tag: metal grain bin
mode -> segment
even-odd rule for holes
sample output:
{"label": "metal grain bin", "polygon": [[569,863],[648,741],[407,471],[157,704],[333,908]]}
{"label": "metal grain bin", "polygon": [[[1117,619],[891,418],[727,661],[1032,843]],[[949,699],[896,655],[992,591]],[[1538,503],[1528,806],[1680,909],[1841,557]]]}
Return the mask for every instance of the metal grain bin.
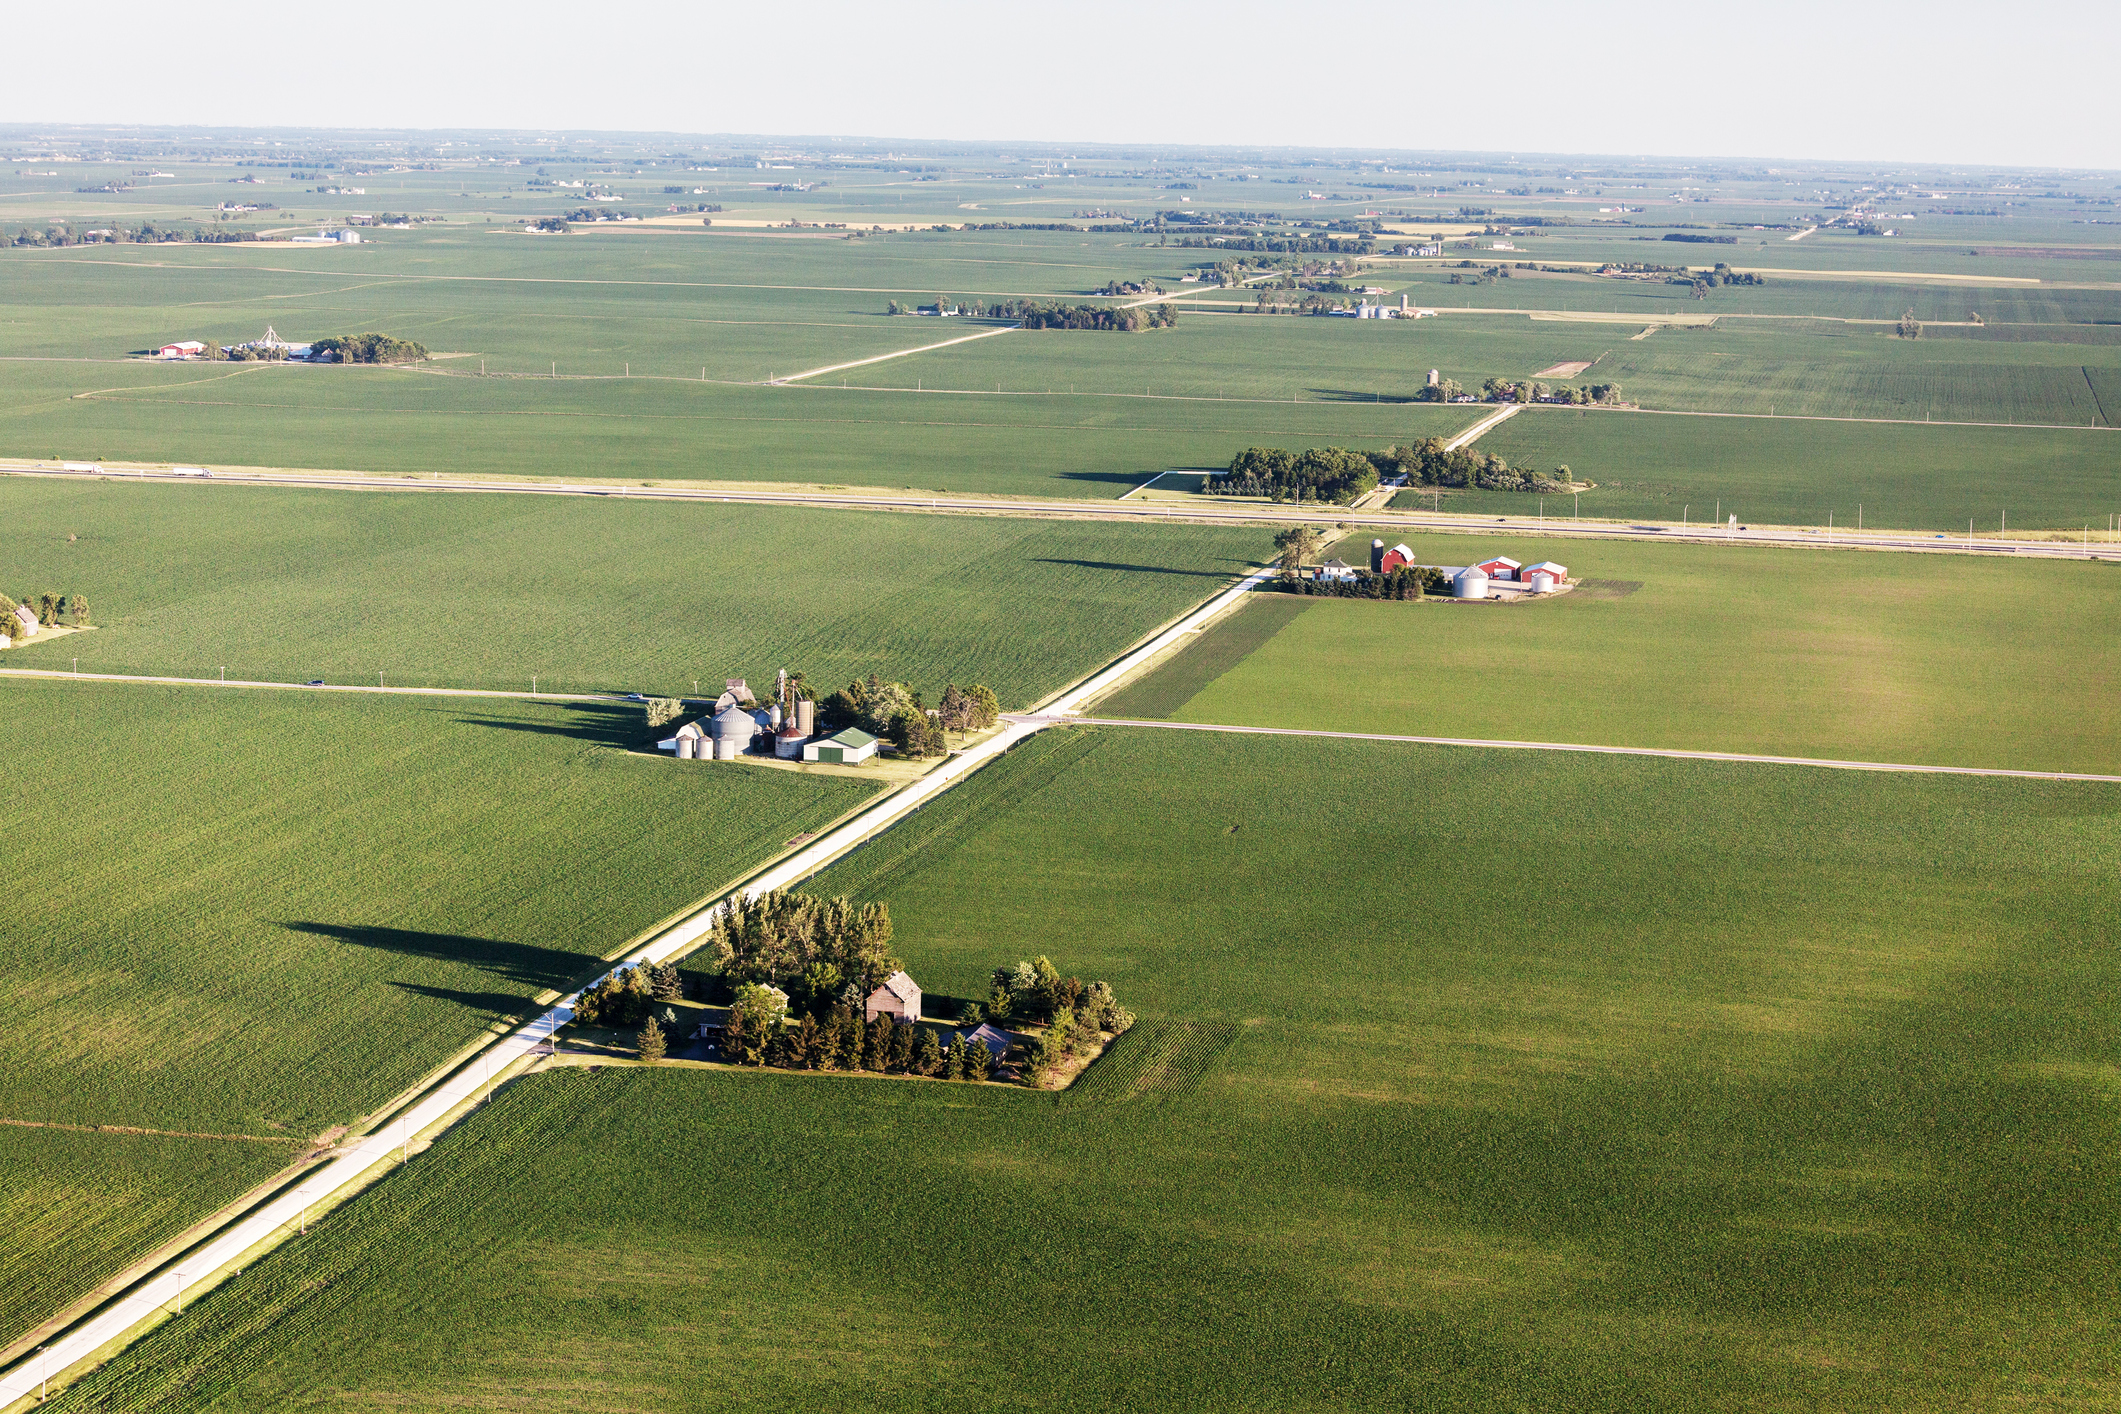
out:
{"label": "metal grain bin", "polygon": [[1452,581],[1452,597],[1460,599],[1486,599],[1489,594],[1489,576],[1477,566],[1469,566],[1459,571]]}
{"label": "metal grain bin", "polygon": [[682,760],[695,759],[695,742],[693,738],[681,735],[676,742],[676,758]]}
{"label": "metal grain bin", "polygon": [[798,701],[796,709],[796,719],[798,729],[806,739],[815,735],[815,704],[813,700],[805,698]]}

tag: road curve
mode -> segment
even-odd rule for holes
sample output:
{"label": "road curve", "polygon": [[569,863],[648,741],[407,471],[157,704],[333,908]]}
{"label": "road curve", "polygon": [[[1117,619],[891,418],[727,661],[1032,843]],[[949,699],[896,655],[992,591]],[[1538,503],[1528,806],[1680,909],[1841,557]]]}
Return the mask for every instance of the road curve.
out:
{"label": "road curve", "polygon": [[[578,991],[533,1020],[473,1053],[452,1073],[417,1096],[404,1110],[340,1155],[317,1167],[299,1185],[232,1223],[131,1287],[48,1343],[42,1356],[32,1352],[0,1374],[0,1408],[36,1395],[41,1376],[57,1377],[116,1348],[149,1321],[175,1308],[182,1295],[262,1247],[300,1233],[307,1211],[353,1190],[460,1107],[478,1098],[487,1085],[571,1020]],[[1075,710],[1081,703],[1198,630],[1273,572],[1264,568],[1249,574],[1173,624],[1042,704],[1039,716],[1007,721],[1002,731],[948,758],[943,764],[752,877],[735,892],[747,897],[796,884],[911,813],[982,765]],[[674,925],[612,966],[664,961],[701,943],[723,906],[718,900]]]}
{"label": "road curve", "polygon": [[73,470],[19,463],[0,463],[0,474],[394,492],[598,496],[651,501],[776,505],[830,509],[903,511],[1196,524],[1281,525],[1331,521],[1351,527],[1497,535],[1533,534],[1580,539],[1959,553],[2038,559],[2121,561],[2121,544],[1991,541],[1933,533],[1830,530],[1694,528],[1536,518],[1366,511],[1340,506],[1285,507],[1268,504],[1219,506],[1114,500],[1087,501],[984,498],[961,496],[911,497],[878,494],[603,486],[570,483],[450,482],[268,473]]}

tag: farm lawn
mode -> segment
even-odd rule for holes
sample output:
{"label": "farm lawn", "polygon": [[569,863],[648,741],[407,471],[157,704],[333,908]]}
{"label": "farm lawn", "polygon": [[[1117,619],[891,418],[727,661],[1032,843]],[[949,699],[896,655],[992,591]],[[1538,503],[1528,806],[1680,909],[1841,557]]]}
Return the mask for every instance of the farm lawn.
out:
{"label": "farm lawn", "polygon": [[946,683],[984,681],[1012,708],[1053,692],[1210,593],[1268,546],[1260,530],[1140,526],[486,494],[448,495],[0,478],[0,544],[13,592],[85,594],[100,629],[7,651],[4,665],[109,672],[262,680],[488,687],[693,694],[737,675],[768,682],[780,667],[804,671],[822,691],[868,673],[907,682],[934,701]]}
{"label": "farm lawn", "polygon": [[1322,599],[1175,708],[1168,700],[1228,657],[1221,638],[1255,639],[1250,605],[1100,710],[1212,723],[1666,748],[2012,769],[2121,773],[2121,570],[2099,562],[2013,563],[1947,556],[1433,536],[1408,540],[1423,562],[1451,564],[1500,553],[1527,563],[1560,555],[1585,586],[1551,601],[1515,604],[1393,603]]}
{"label": "farm lawn", "polygon": [[996,963],[1036,952],[1115,986],[1145,1020],[1065,1096],[862,1079],[619,1069],[532,1076],[399,1173],[152,1334],[57,1402],[58,1409],[515,1408],[562,1402],[618,1409],[1536,1409],[1670,1411],[2110,1404],[2121,1390],[2110,1276],[2121,1256],[2121,1121],[2114,1108],[2121,794],[2089,784],[1841,775],[1808,770],[1089,729],[1044,734],[819,879],[817,889],[889,901],[907,960],[926,985],[965,993]]}

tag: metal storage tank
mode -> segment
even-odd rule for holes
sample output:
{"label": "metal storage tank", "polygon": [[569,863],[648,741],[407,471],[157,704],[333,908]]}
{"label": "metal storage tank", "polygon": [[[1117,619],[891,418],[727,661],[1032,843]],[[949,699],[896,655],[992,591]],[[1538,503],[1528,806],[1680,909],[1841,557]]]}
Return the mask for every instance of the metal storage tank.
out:
{"label": "metal storage tank", "polygon": [[805,738],[792,718],[783,727],[774,740],[775,757],[782,759],[800,759]]}
{"label": "metal storage tank", "polygon": [[783,711],[779,704],[775,703],[768,708],[768,725],[769,729],[777,732],[782,725],[783,717]]}
{"label": "metal storage tank", "polygon": [[806,738],[815,735],[815,703],[811,698],[799,699],[796,705],[796,723],[799,731]]}
{"label": "metal storage tank", "polygon": [[693,738],[681,736],[677,739],[676,750],[676,758],[682,760],[695,759],[695,742]]}
{"label": "metal storage tank", "polygon": [[1373,573],[1381,573],[1385,544],[1381,539],[1373,539],[1370,554],[1370,568]]}
{"label": "metal storage tank", "polygon": [[1535,594],[1550,593],[1555,587],[1554,576],[1544,571],[1533,571],[1524,577],[1528,592]]}
{"label": "metal storage tank", "polygon": [[1459,599],[1484,599],[1488,597],[1489,576],[1477,566],[1470,566],[1459,571],[1452,581],[1453,597]]}
{"label": "metal storage tank", "polygon": [[734,736],[724,736],[716,739],[713,744],[714,759],[718,761],[729,761],[738,759],[743,747]]}

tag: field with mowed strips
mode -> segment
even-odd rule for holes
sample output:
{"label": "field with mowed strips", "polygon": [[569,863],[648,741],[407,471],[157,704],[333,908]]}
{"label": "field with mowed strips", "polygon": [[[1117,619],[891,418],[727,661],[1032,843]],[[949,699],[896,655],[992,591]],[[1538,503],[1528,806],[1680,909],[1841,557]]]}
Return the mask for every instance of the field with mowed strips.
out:
{"label": "field with mowed strips", "polygon": [[0,1237],[0,1270],[30,1270],[36,1281],[6,1286],[14,1313],[40,1319],[111,1272],[111,1261],[204,1214],[335,1126],[358,1122],[506,1017],[528,1015],[533,997],[593,972],[601,957],[866,799],[870,785],[739,766],[692,768],[608,749],[639,734],[640,710],[621,706],[329,696],[307,693],[13,681],[4,686],[12,731],[37,748],[14,755],[0,825],[16,852],[0,944],[9,1025],[0,1029],[0,1119],[234,1137],[185,1141],[0,1128],[0,1167],[26,1175],[8,1199],[66,1218],[25,1220]]}
{"label": "field with mowed strips", "polygon": [[1563,758],[1092,728],[1045,733],[818,879],[816,889],[889,902],[899,949],[927,987],[975,992],[993,964],[1037,953],[1116,986],[1143,1021],[1063,1095],[859,1078],[619,1069],[546,1073],[516,1084],[429,1154],[199,1302],[54,1402],[60,1410],[471,1407],[1030,1409],[1726,1410],[2108,1404],[2117,1388],[2110,1291],[2121,1221],[2121,1120],[2111,1103],[2121,818],[2110,787],[2016,781],[1855,777],[1791,768]]}
{"label": "field with mowed strips", "polygon": [[427,686],[585,691],[716,692],[729,676],[769,683],[779,668],[804,671],[821,693],[860,675],[907,682],[933,700],[948,682],[986,682],[1009,708],[1026,706],[1107,660],[1269,551],[1260,530],[1115,525],[493,494],[446,495],[24,479],[0,479],[0,543],[19,582],[87,596],[99,629],[7,651],[0,667],[69,668],[78,654],[81,670],[238,679]]}
{"label": "field with mowed strips", "polygon": [[[1421,562],[1459,564],[1475,556],[1507,555],[1528,564],[1557,556],[1582,583],[1567,595],[1532,603],[1377,602],[1262,594],[1152,673],[1091,706],[1093,715],[1361,732],[1648,747],[2010,769],[2121,774],[2121,665],[2110,646],[2121,629],[2121,570],[2107,563],[2014,563],[1943,556],[1430,535],[1407,540]],[[1368,537],[1352,537],[1337,548],[1348,559],[1366,558]]]}

